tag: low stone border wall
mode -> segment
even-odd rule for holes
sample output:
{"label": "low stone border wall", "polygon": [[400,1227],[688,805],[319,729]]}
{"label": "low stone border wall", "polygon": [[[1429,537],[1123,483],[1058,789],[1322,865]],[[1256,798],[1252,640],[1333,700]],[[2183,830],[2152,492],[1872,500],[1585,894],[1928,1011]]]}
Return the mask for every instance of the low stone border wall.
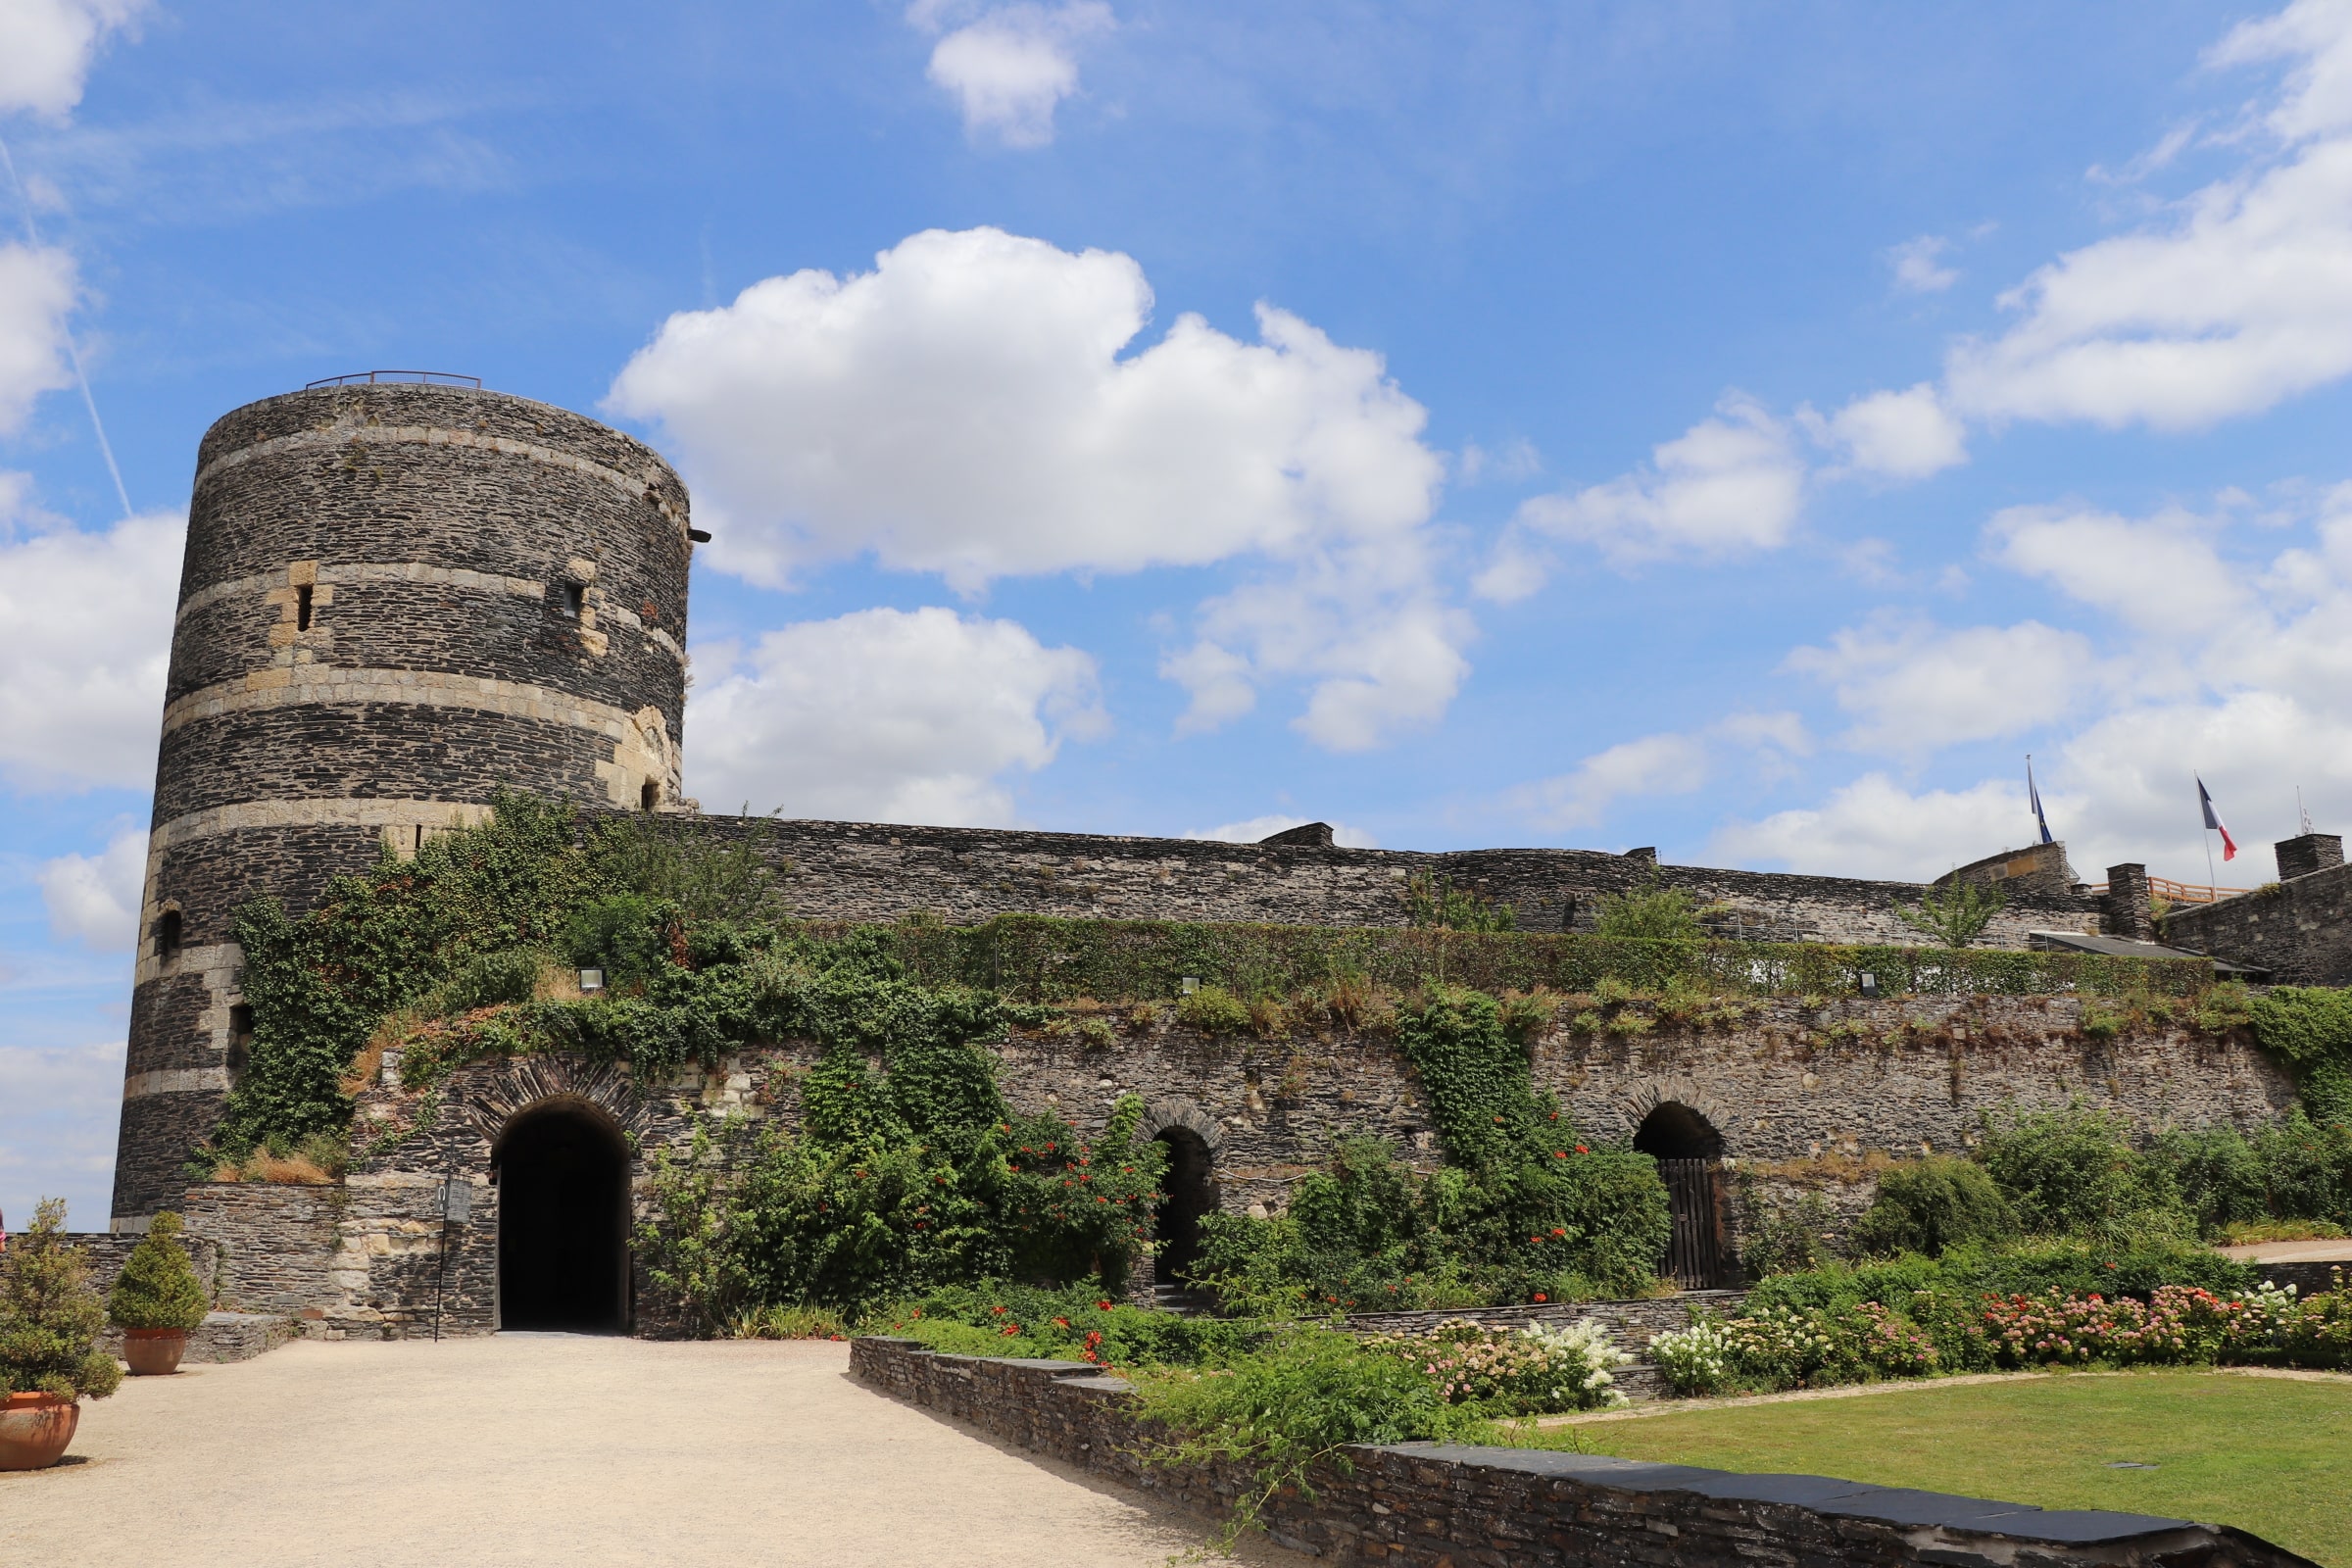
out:
{"label": "low stone border wall", "polygon": [[[254,1358],[290,1341],[299,1334],[295,1321],[283,1315],[235,1312],[212,1312],[199,1327],[191,1331],[181,1363],[228,1363]],[[122,1355],[122,1331],[110,1327],[99,1337],[98,1348],[118,1356]]]}
{"label": "low stone border wall", "polygon": [[[1717,1568],[1731,1563],[1894,1568],[2313,1568],[2307,1560],[2237,1530],[2165,1518],[2083,1510],[2055,1510],[1807,1476],[1750,1475],[1556,1451],[1408,1444],[1348,1449],[1349,1470],[1326,1463],[1312,1473],[1313,1501],[1292,1491],[1270,1501],[1262,1517],[1277,1543],[1347,1564],[1438,1568]],[[1137,1455],[1140,1430],[1127,1405],[1132,1386],[1083,1363],[939,1355],[911,1340],[864,1337],[852,1344],[852,1375],[903,1399],[950,1414],[1019,1445],[1156,1494],[1208,1520],[1223,1520],[1251,1484],[1242,1465],[1146,1466]]]}

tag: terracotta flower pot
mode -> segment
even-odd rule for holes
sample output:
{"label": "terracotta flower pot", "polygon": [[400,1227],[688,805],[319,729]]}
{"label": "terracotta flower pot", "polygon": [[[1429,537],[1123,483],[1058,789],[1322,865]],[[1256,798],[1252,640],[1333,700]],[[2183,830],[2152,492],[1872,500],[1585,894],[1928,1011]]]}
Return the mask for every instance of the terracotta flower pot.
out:
{"label": "terracotta flower pot", "polygon": [[78,1422],[78,1403],[43,1394],[9,1394],[0,1404],[0,1471],[28,1470],[52,1466],[66,1453]]}
{"label": "terracotta flower pot", "polygon": [[176,1371],[184,1353],[188,1336],[187,1331],[176,1329],[125,1329],[123,1333],[122,1356],[131,1374],[137,1376],[168,1375]]}

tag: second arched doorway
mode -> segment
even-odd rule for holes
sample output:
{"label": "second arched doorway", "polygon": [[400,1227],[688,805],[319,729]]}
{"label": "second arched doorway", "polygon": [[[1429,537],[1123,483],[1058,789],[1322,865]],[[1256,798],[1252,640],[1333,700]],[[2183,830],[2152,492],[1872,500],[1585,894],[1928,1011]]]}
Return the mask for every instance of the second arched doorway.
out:
{"label": "second arched doorway", "polygon": [[1154,1286],[1164,1289],[1190,1289],[1200,1246],[1200,1220],[1217,1209],[1213,1169],[1213,1153],[1204,1138],[1188,1126],[1170,1124],[1153,1135],[1166,1151],[1166,1166],[1162,1181],[1163,1198],[1155,1213]]}
{"label": "second arched doorway", "polygon": [[1703,1114],[1679,1102],[1661,1102],[1645,1115],[1635,1135],[1634,1150],[1655,1157],[1669,1195],[1672,1228],[1663,1271],[1685,1290],[1717,1289],[1732,1285],[1738,1270],[1730,1244],[1727,1186],[1722,1136]]}
{"label": "second arched doorway", "polygon": [[629,1155],[619,1129],[602,1109],[584,1101],[561,1100],[526,1108],[509,1122],[493,1151],[493,1179],[499,1190],[499,1320],[501,1329],[612,1333],[625,1330],[628,1317],[627,1249]]}

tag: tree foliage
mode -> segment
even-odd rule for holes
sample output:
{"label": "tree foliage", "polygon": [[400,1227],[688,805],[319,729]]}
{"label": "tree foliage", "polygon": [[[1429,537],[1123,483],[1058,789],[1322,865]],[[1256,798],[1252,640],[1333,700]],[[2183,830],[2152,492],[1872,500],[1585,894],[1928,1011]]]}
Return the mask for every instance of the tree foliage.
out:
{"label": "tree foliage", "polygon": [[1896,908],[1896,914],[1904,923],[1932,937],[1947,949],[1965,949],[1987,929],[2006,903],[2006,894],[1994,884],[1958,879],[1939,894],[1932,889],[1924,893],[1916,909]]}
{"label": "tree foliage", "polygon": [[68,1243],[63,1234],[66,1204],[62,1199],[39,1202],[32,1226],[0,1255],[0,1393],[41,1393],[68,1399],[108,1396],[118,1389],[122,1372],[113,1357],[95,1349],[95,1340],[105,1324],[105,1309],[88,1280],[88,1260],[80,1249]]}
{"label": "tree foliage", "polygon": [[211,1306],[202,1283],[179,1238],[182,1227],[181,1216],[168,1210],[155,1215],[148,1230],[128,1256],[107,1300],[108,1320],[121,1329],[191,1330],[201,1325]]}

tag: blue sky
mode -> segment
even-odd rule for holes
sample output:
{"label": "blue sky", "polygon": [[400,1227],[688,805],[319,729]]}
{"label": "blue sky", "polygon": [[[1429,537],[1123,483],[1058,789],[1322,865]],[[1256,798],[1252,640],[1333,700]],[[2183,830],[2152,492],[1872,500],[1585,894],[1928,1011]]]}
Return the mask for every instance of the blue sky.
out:
{"label": "blue sky", "polygon": [[[23,186],[0,195],[0,1210],[64,1192],[77,1224],[103,1224],[163,662],[195,442],[220,412],[319,376],[371,368],[435,368],[615,420],[672,456],[717,540],[697,563],[687,785],[709,808],[1144,833],[1254,832],[1316,816],[1386,847],[1657,844],[1668,860],[1917,876],[2028,839],[2021,757],[2034,753],[2055,825],[2086,876],[2121,858],[2204,881],[2189,770],[2200,768],[2247,851],[2222,880],[2259,883],[2302,795],[2323,830],[2352,820],[2352,4],[1388,4],[993,3],[338,8],[118,0],[0,0],[0,122]],[[126,519],[74,375],[75,351],[121,467]]]}

